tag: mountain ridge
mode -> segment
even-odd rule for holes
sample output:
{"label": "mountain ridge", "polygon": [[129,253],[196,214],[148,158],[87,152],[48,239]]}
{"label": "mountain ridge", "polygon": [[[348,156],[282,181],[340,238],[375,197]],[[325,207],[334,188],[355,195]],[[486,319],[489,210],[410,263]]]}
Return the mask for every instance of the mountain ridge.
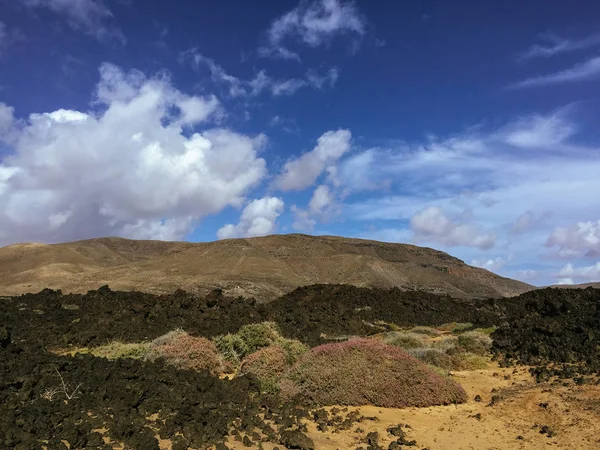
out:
{"label": "mountain ridge", "polygon": [[108,283],[113,289],[165,293],[180,288],[201,294],[215,288],[223,289],[230,295],[252,296],[268,300],[304,285],[325,283],[388,288],[417,289],[464,298],[513,296],[535,288],[528,284],[502,277],[483,269],[470,266],[459,259],[441,251],[425,247],[334,236],[314,236],[299,234],[281,234],[262,237],[231,239],[203,243],[132,240],[115,237],[98,238],[57,244],[22,243],[0,248],[0,295],[13,295],[40,290],[45,287],[71,292],[85,292]]}

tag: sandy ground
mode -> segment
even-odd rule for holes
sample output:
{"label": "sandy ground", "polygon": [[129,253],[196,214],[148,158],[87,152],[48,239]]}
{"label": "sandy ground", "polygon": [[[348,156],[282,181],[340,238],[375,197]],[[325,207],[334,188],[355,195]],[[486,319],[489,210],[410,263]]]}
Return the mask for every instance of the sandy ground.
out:
{"label": "sandy ground", "polygon": [[[314,442],[316,450],[342,450],[368,446],[363,442],[367,433],[375,431],[379,433],[379,443],[385,450],[395,438],[386,432],[389,427],[401,424],[410,426],[405,428],[407,440],[416,440],[418,445],[404,449],[454,450],[563,449],[600,449],[600,385],[587,384],[577,387],[571,380],[566,387],[561,383],[550,383],[536,384],[526,368],[510,369],[500,368],[492,364],[489,369],[467,372],[455,372],[454,376],[468,392],[469,401],[461,405],[423,408],[391,409],[368,406],[347,409],[345,413],[358,410],[363,416],[371,418],[354,424],[350,430],[338,432],[320,432],[314,422],[307,420],[308,435]],[[232,438],[226,443],[231,449],[244,450],[248,448]],[[283,445],[264,442],[261,447],[266,450],[284,449]],[[170,441],[160,440],[161,450],[172,450]],[[551,434],[541,433],[542,427],[549,427]],[[481,396],[481,401],[474,400],[477,395]]]}
{"label": "sandy ground", "polygon": [[[368,432],[378,431],[381,445],[386,449],[393,438],[386,431],[388,427],[401,423],[411,425],[406,430],[408,440],[417,440],[417,446],[404,448],[439,450],[544,449],[548,448],[565,449],[600,449],[600,386],[575,386],[571,381],[568,386],[544,384],[536,384],[525,368],[519,368],[516,374],[513,369],[493,368],[471,372],[457,372],[453,374],[469,394],[469,403],[455,406],[401,409],[388,409],[369,406],[349,409],[350,411],[358,409],[362,415],[377,417],[377,421],[368,420],[356,424],[351,430],[339,433],[319,432],[314,423],[308,422],[308,436],[314,441],[316,450],[354,449],[360,446],[367,447],[362,441]],[[238,450],[247,449],[240,443],[230,439],[229,446]],[[554,431],[551,437],[539,431],[545,425]],[[277,446],[263,442],[263,449],[272,449]],[[501,397],[492,406],[488,406],[493,396]],[[481,395],[482,402],[473,401],[476,395]]]}

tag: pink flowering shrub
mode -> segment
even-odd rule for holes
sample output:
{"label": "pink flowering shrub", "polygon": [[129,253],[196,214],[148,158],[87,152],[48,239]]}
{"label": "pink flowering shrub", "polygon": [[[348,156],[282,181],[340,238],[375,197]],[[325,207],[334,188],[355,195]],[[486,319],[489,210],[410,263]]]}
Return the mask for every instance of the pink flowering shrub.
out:
{"label": "pink flowering shrub", "polygon": [[179,368],[196,370],[198,371],[207,370],[214,375],[218,375],[221,371],[222,367],[219,353],[214,343],[207,339],[202,337],[195,337],[183,332],[181,332],[165,343],[161,343],[152,346],[152,352],[154,357],[162,357],[169,363]]}
{"label": "pink flowering shrub", "polygon": [[466,393],[460,385],[453,381],[435,373],[423,363],[396,346],[388,345],[373,339],[358,339],[340,343],[331,343],[314,348],[299,358],[297,362],[284,376],[280,382],[281,394],[285,401],[294,399],[311,406],[342,405],[371,405],[396,408],[409,407],[423,407],[461,403],[466,401]]}
{"label": "pink flowering shrub", "polygon": [[281,346],[268,346],[257,351],[246,357],[242,362],[240,370],[240,374],[252,374],[261,380],[274,379],[281,376],[289,366],[287,362],[287,353]]}

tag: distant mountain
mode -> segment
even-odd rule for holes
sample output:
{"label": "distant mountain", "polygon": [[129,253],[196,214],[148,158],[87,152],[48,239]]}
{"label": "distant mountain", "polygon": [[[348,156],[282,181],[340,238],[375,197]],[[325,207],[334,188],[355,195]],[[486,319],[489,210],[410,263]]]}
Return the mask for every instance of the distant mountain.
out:
{"label": "distant mountain", "polygon": [[59,244],[17,244],[0,248],[0,295],[12,295],[38,291],[46,287],[61,289],[65,292],[85,292],[105,284],[116,290],[138,290],[157,293],[169,292],[179,288],[201,294],[218,286],[230,295],[254,296],[260,299],[268,300],[301,286],[319,283],[351,284],[356,286],[397,287],[405,289],[417,289],[464,298],[513,296],[535,288],[525,283],[501,277],[486,270],[469,266],[462,261],[443,252],[417,246],[329,236],[312,236],[291,234],[243,239],[232,239],[206,243],[140,241],[117,238],[102,238]]}

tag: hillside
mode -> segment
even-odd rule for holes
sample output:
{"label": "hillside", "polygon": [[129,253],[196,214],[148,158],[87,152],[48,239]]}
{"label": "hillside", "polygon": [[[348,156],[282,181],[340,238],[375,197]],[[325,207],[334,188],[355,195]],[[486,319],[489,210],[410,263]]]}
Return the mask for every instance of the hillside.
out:
{"label": "hillside", "polygon": [[300,286],[321,283],[337,283],[388,288],[420,289],[434,293],[444,293],[461,298],[513,296],[532,289],[532,285],[501,277],[483,269],[471,267],[460,260],[442,252],[417,246],[338,237],[291,234],[244,239],[232,239],[206,243],[139,241],[116,238],[103,238],[58,244],[17,244],[0,248],[0,295],[12,295],[39,291],[46,287],[71,292],[85,292],[108,283],[112,289],[164,293],[180,288],[193,292],[203,293],[216,287],[222,288],[230,295],[255,296],[260,299],[271,299]]}

